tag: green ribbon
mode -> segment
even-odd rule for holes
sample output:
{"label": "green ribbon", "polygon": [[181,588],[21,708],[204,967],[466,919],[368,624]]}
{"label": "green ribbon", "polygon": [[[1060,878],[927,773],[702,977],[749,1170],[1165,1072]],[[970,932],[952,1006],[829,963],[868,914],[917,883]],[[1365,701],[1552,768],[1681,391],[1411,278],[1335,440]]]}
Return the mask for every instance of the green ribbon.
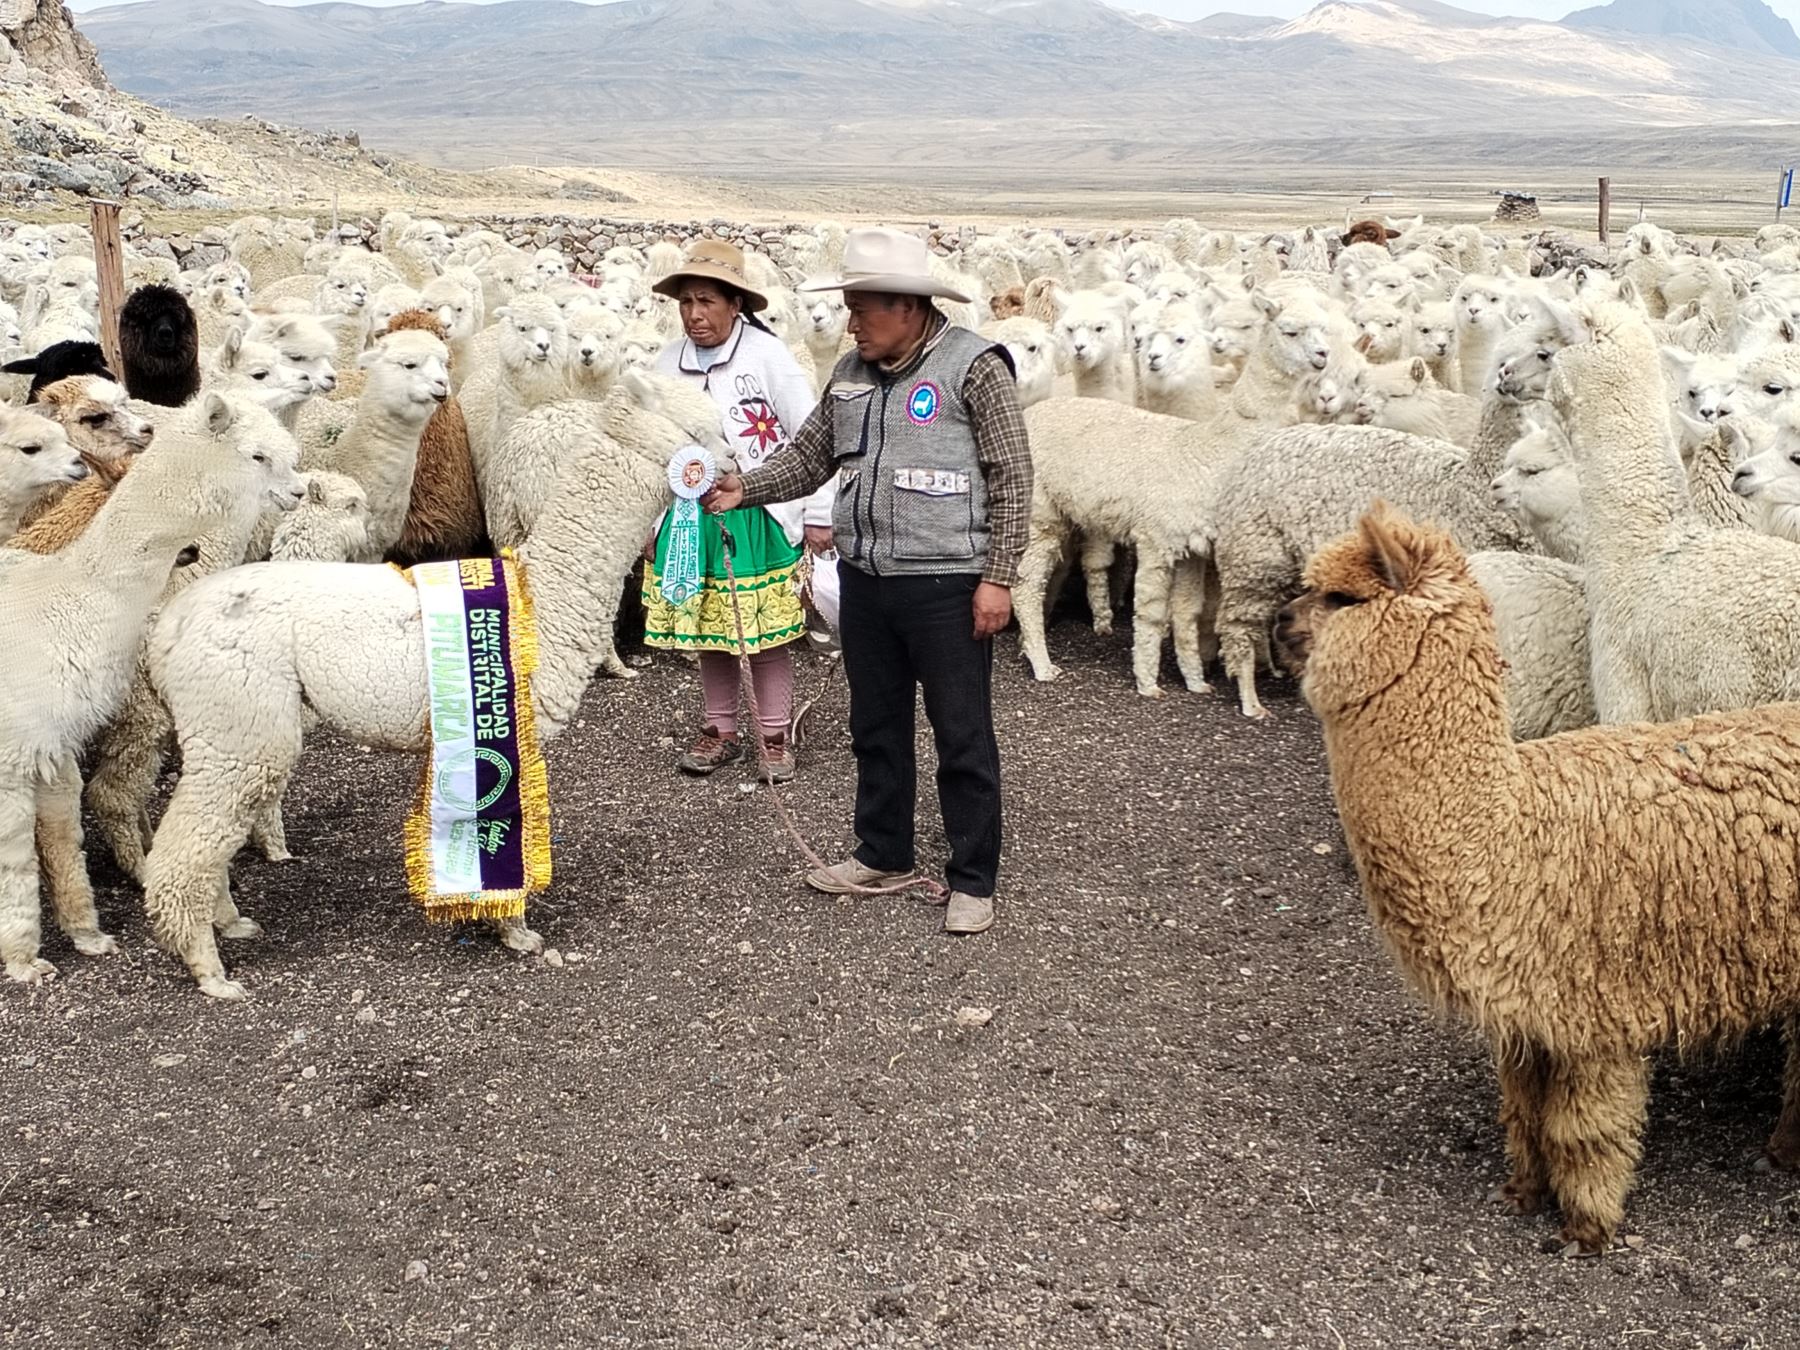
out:
{"label": "green ribbon", "polygon": [[660,585],[663,595],[671,605],[679,606],[699,592],[701,585],[700,511],[697,500],[678,497],[674,503]]}

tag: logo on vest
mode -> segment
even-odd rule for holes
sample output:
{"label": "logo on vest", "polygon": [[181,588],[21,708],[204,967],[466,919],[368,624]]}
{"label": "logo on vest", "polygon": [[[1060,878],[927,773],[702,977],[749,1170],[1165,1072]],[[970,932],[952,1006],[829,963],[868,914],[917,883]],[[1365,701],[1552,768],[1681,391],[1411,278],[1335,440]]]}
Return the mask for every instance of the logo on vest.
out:
{"label": "logo on vest", "polygon": [[907,414],[910,421],[919,426],[929,425],[936,420],[939,412],[941,395],[938,386],[929,381],[922,381],[913,388],[908,397]]}

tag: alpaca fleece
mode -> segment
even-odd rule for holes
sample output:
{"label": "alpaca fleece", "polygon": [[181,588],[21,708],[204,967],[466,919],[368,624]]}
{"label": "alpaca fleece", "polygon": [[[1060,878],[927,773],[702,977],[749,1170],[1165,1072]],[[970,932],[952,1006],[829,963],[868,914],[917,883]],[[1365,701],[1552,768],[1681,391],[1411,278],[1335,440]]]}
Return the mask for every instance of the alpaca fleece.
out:
{"label": "alpaca fleece", "polygon": [[96,375],[111,379],[118,379],[106,365],[103,349],[96,342],[71,340],[51,344],[30,357],[7,363],[0,370],[10,374],[23,374],[32,376],[26,402],[34,402],[43,388],[62,379],[82,375]]}
{"label": "alpaca fleece", "polygon": [[149,285],[132,292],[119,313],[119,340],[125,387],[129,396],[158,406],[179,407],[200,391],[199,326],[191,307],[179,292],[167,286]]}
{"label": "alpaca fleece", "polygon": [[[1651,1052],[1727,1043],[1800,1010],[1800,705],[1775,706],[1660,725],[1595,728],[1519,745],[1512,743],[1492,611],[1448,534],[1376,509],[1352,535],[1325,548],[1307,566],[1307,593],[1285,612],[1278,638],[1303,668],[1302,691],[1323,725],[1334,795],[1371,915],[1405,974],[1435,1007],[1463,1018],[1491,1038],[1513,1171],[1503,1196],[1516,1212],[1533,1212],[1554,1195],[1564,1213],[1563,1239],[1602,1251],[1617,1232],[1639,1152]],[[1800,1060],[1790,1037],[1787,1099],[1768,1152],[1781,1165],[1800,1163]]]}
{"label": "alpaca fleece", "polygon": [[[399,539],[389,552],[389,559],[405,567],[429,561],[475,556],[488,550],[484,511],[469,448],[467,424],[454,394],[433,415],[421,438],[409,504]],[[435,316],[424,310],[408,310],[393,317],[386,326],[389,333],[409,329],[429,332],[447,342],[446,329]]]}

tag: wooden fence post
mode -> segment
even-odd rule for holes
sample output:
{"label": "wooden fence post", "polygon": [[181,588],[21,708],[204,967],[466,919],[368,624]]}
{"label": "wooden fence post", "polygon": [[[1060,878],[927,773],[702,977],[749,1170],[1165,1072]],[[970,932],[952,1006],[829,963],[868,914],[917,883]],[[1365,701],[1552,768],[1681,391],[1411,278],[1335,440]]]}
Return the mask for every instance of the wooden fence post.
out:
{"label": "wooden fence post", "polygon": [[124,280],[119,203],[95,199],[91,205],[91,226],[94,242],[94,256],[98,283],[101,344],[108,368],[117,376],[123,378],[119,330],[120,311],[124,300]]}
{"label": "wooden fence post", "polygon": [[1610,177],[1601,177],[1599,181],[1598,196],[1598,239],[1601,244],[1609,244],[1610,226],[1611,186]]}

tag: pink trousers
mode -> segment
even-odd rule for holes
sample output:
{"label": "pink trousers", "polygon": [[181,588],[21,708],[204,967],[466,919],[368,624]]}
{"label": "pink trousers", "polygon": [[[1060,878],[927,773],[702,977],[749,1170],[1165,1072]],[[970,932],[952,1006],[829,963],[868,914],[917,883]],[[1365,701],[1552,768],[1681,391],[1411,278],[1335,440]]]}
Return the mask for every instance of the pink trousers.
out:
{"label": "pink trousers", "polygon": [[[752,679],[760,712],[761,732],[765,739],[786,734],[789,725],[794,685],[792,654],[788,645],[758,652],[750,657]],[[698,655],[706,725],[727,736],[737,731],[740,684],[739,659],[735,655],[704,651]]]}

